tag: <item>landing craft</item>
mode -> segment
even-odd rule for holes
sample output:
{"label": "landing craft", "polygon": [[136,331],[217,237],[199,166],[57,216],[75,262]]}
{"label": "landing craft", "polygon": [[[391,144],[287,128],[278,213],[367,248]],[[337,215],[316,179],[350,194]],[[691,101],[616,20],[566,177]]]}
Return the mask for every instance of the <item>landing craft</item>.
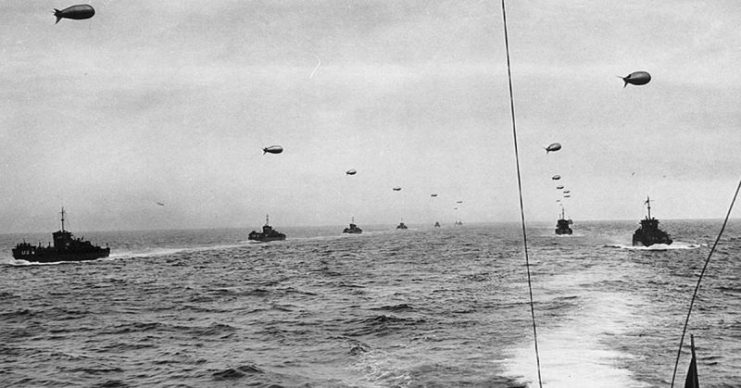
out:
{"label": "landing craft", "polygon": [[621,77],[624,82],[624,89],[628,84],[637,85],[644,85],[650,82],[652,76],[648,72],[644,71],[637,71],[632,73],[625,77]]}
{"label": "landing craft", "polygon": [[391,190],[396,191],[400,191],[403,189],[400,187],[395,187]]}
{"label": "landing craft", "polygon": [[560,190],[564,188],[564,186],[562,185],[560,185],[555,188],[559,190]]}
{"label": "landing craft", "polygon": [[554,175],[552,178],[552,180],[557,180],[561,179],[561,176],[559,175]]}
{"label": "landing craft", "polygon": [[563,193],[565,194],[569,194],[570,192],[570,190],[564,190]]}
{"label": "landing craft", "polygon": [[561,147],[560,143],[553,143],[546,147],[545,146],[546,153],[553,152],[557,151],[561,149]]}
{"label": "landing craft", "polygon": [[437,194],[431,194],[431,197],[436,197],[439,195]]}
{"label": "landing craft", "polygon": [[358,172],[354,169],[351,169],[345,172],[347,173],[345,174],[350,175],[354,175]]}
{"label": "landing craft", "polygon": [[564,198],[570,198],[570,195],[564,195]]}
{"label": "landing craft", "polygon": [[464,203],[462,202],[464,201],[458,201],[455,203],[460,204]]}
{"label": "landing craft", "polygon": [[54,15],[56,19],[55,25],[63,18],[71,19],[75,19],[79,20],[91,18],[95,14],[95,10],[92,6],[85,4],[80,5],[74,5],[66,8],[62,10],[54,9]]}
{"label": "landing craft", "polygon": [[263,148],[263,155],[267,153],[278,154],[282,153],[283,152],[283,148],[282,147],[278,145],[276,145],[272,146]]}
{"label": "landing craft", "polygon": [[157,205],[161,206],[165,206],[166,205],[162,202],[156,202]]}

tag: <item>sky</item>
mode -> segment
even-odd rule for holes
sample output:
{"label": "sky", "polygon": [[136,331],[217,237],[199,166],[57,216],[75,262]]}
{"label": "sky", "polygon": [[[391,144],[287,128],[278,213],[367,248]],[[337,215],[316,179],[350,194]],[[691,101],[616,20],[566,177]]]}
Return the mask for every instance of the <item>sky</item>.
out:
{"label": "sky", "polygon": [[[407,223],[412,224],[518,221],[519,212],[501,8],[498,1],[311,1],[90,1],[96,12],[92,19],[55,21],[51,8],[66,8],[70,2],[8,2],[0,16],[0,102],[0,233],[56,230],[59,208],[64,205],[72,231],[260,227],[267,212],[274,226],[342,225],[354,218],[358,225]],[[572,196],[565,202],[567,216],[575,220],[639,220],[646,212],[642,202],[650,195],[653,215],[660,219],[723,218],[740,176],[741,64],[741,6],[734,1],[612,2],[510,1],[507,13],[526,220],[556,223],[561,195],[550,178],[557,173]],[[620,77],[639,70],[650,71],[653,80],[645,86],[624,86]],[[263,146],[282,145],[284,153],[262,155]],[[563,150],[547,154],[543,148],[556,141]]]}

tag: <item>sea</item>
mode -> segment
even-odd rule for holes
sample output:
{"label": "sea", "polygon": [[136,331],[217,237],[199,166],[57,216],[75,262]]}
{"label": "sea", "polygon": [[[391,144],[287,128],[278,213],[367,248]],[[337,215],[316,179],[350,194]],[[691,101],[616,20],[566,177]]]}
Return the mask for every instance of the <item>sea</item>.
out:
{"label": "sea", "polygon": [[[13,261],[10,250],[18,241],[49,242],[51,234],[0,235],[0,387],[538,387],[538,374],[522,238],[519,223],[451,225],[410,225],[409,230],[395,230],[393,225],[363,226],[363,235],[342,235],[342,226],[308,228],[273,226],[289,236],[284,242],[256,243],[247,240],[248,229],[224,229],[83,233],[86,240],[112,247],[111,257],[87,262],[40,264]],[[527,230],[541,374],[544,387],[669,387],[686,315],[703,264],[721,227],[722,220],[663,220],[661,225],[675,240],[673,245],[634,249],[629,242],[638,222],[577,222],[572,236],[555,236],[553,224],[529,224]],[[681,387],[690,361],[689,334],[694,336],[701,387],[741,387],[741,221],[732,219],[707,269],[695,303],[674,386]]]}

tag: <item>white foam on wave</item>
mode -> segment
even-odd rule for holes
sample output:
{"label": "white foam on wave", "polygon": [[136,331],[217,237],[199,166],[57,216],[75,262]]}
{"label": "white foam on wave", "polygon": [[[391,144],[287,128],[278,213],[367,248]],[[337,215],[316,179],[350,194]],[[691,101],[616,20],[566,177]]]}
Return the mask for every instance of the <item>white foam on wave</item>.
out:
{"label": "white foam on wave", "polygon": [[574,232],[571,234],[566,234],[558,235],[560,234],[555,234],[554,231],[549,229],[549,230],[538,233],[537,236],[543,238],[566,239],[578,237],[583,237],[587,236],[583,234],[578,232]]}
{"label": "white foam on wave", "polygon": [[57,262],[41,263],[35,262],[31,262],[24,260],[11,259],[8,261],[4,261],[0,262],[0,264],[15,266],[44,266],[64,264],[69,264],[69,262],[63,262],[65,261]]}
{"label": "white foam on wave", "polygon": [[397,358],[392,356],[385,351],[376,349],[365,352],[359,356],[353,366],[354,371],[351,375],[349,383],[354,386],[357,385],[371,387],[380,387],[393,386],[397,387],[408,386],[414,381],[406,369],[404,363]]}
{"label": "white foam on wave", "polygon": [[636,246],[620,244],[612,244],[607,246],[611,247],[630,250],[649,251],[656,251],[679,250],[685,250],[696,249],[707,245],[705,244],[697,244],[681,242],[675,242],[671,245],[663,244],[656,244],[649,246]]}
{"label": "white foam on wave", "polygon": [[[313,236],[291,237],[290,240],[307,240],[328,241],[340,239],[365,238],[369,236],[384,235],[391,233],[396,232],[396,230],[372,230],[364,229],[363,233],[357,234],[345,233]],[[411,231],[416,229],[409,228],[410,232]]]}
{"label": "white foam on wave", "polygon": [[[641,320],[635,313],[635,306],[644,303],[636,296],[626,293],[611,293],[600,291],[582,293],[576,290],[578,307],[573,314],[566,317],[564,322],[540,322],[538,333],[540,360],[543,386],[549,388],[568,387],[572,388],[585,387],[595,388],[606,387],[651,387],[634,379],[631,372],[618,366],[623,361],[634,356],[608,347],[603,341],[640,324]],[[504,375],[530,386],[537,386],[538,376],[533,342],[529,341],[509,350],[510,356],[503,361]],[[579,279],[568,277],[568,284],[560,279],[553,283],[564,283],[563,288],[580,284]],[[549,287],[560,287],[561,285],[548,282]]]}
{"label": "white foam on wave", "polygon": [[549,234],[543,237],[565,238],[571,238],[580,237],[584,237],[587,235],[580,233],[575,232],[571,234],[556,235],[558,234]]}
{"label": "white foam on wave", "polygon": [[5,265],[14,265],[16,260],[14,258],[10,257],[4,257],[0,258],[0,264]]}
{"label": "white foam on wave", "polygon": [[195,247],[171,248],[159,248],[143,251],[116,252],[104,259],[106,260],[128,258],[155,257],[163,256],[181,253],[185,253],[209,251],[230,249],[246,247],[252,245],[252,242],[241,242],[236,244],[230,244]]}
{"label": "white foam on wave", "polygon": [[143,251],[115,251],[106,258],[104,259],[113,260],[111,259],[132,258],[143,257],[160,256],[177,253],[182,251],[185,249],[178,249],[174,248],[170,249],[155,249]]}

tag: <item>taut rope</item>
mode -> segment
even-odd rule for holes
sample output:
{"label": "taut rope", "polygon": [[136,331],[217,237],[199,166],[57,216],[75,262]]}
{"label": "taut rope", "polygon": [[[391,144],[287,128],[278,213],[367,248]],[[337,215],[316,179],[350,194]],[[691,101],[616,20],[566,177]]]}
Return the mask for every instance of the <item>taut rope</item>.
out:
{"label": "taut rope", "polygon": [[532,320],[532,324],[538,377],[539,387],[542,388],[542,384],[537,336],[536,322],[533,297],[531,276],[528,250],[522,191],[522,186],[518,148],[513,91],[512,83],[511,66],[506,17],[505,1],[502,0],[502,12],[507,63],[511,114],[517,175],[522,232],[526,265],[529,294],[529,300]]}
{"label": "taut rope", "polygon": [[730,205],[721,229],[706,259],[692,296],[682,333],[671,382],[671,387],[673,388],[684,339],[685,337],[688,324],[692,310],[700,285],[709,262],[724,231],[741,187],[741,182],[740,180]]}

